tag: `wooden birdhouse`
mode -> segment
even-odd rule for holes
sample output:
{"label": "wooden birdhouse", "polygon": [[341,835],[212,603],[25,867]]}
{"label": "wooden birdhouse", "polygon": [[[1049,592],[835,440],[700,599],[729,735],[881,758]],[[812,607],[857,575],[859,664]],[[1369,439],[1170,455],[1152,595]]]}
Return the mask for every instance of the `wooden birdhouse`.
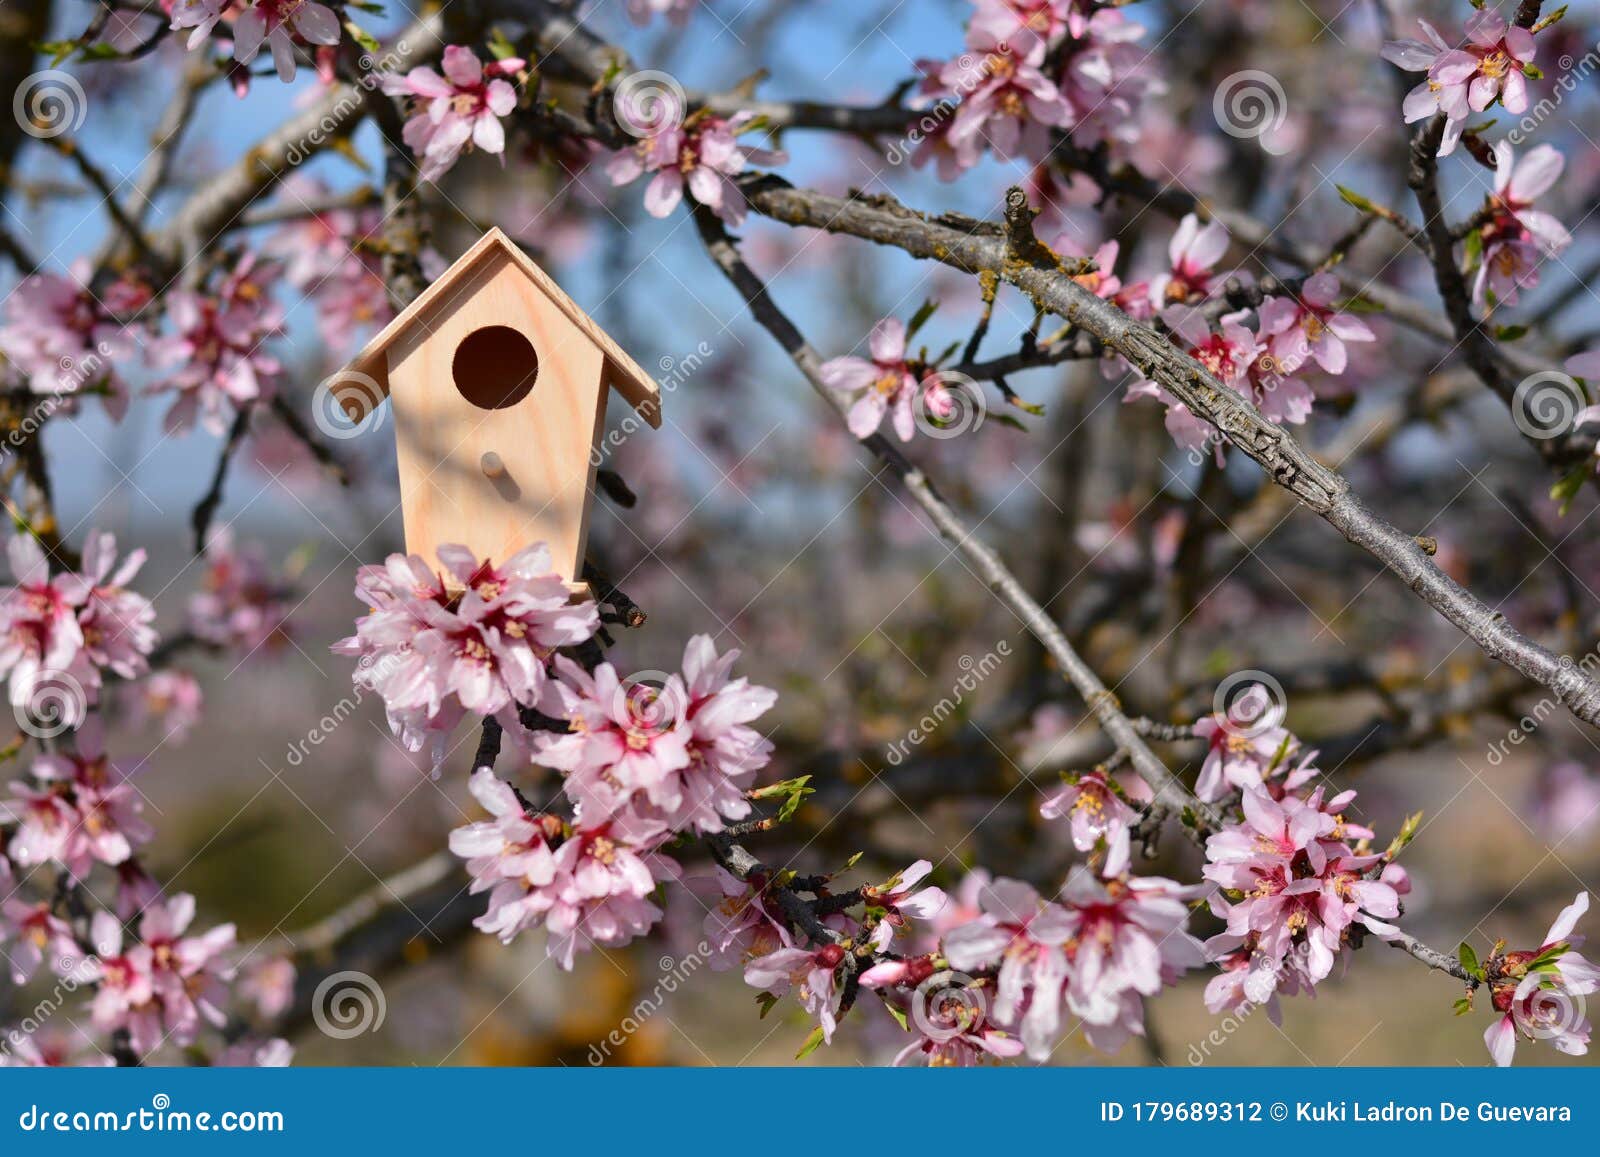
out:
{"label": "wooden birdhouse", "polygon": [[329,386],[352,420],[363,420],[387,395],[391,400],[407,551],[433,561],[439,544],[463,543],[480,558],[501,561],[535,541],[548,543],[554,568],[576,592],[587,591],[581,581],[590,499],[598,463],[607,387],[615,388],[653,428],[660,425],[659,386],[500,229],[492,229],[377,335]]}

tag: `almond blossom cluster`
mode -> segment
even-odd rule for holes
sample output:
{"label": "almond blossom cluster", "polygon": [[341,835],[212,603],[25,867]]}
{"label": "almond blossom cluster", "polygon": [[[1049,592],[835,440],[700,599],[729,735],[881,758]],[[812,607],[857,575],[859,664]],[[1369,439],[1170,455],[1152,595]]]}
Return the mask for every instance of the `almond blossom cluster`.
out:
{"label": "almond blossom cluster", "polygon": [[332,9],[313,0],[207,0],[175,0],[170,6],[173,30],[192,29],[185,45],[192,50],[205,42],[224,17],[231,19],[232,58],[241,66],[254,62],[264,43],[269,49],[279,78],[287,84],[296,76],[296,45],[337,46],[341,37],[341,21]]}
{"label": "almond blossom cluster", "polygon": [[949,180],[977,164],[986,152],[1002,160],[1021,159],[1040,162],[1048,155],[1053,132],[1066,132],[1086,148],[1106,142],[1127,143],[1137,140],[1137,115],[1143,102],[1165,88],[1146,66],[1149,54],[1137,46],[1145,29],[1116,10],[1072,0],[975,0],[976,9],[967,27],[967,51],[950,61],[922,60],[917,63],[925,76],[919,91],[934,109],[954,109],[953,115],[937,117],[931,131],[922,136],[912,159],[919,167],[934,161],[941,177]]}
{"label": "almond blossom cluster", "polygon": [[1453,152],[1469,119],[1498,101],[1510,114],[1521,115],[1528,107],[1526,75],[1533,69],[1535,46],[1533,32],[1510,23],[1492,10],[1483,9],[1471,15],[1465,23],[1466,44],[1454,48],[1429,21],[1418,19],[1425,40],[1408,39],[1384,44],[1382,57],[1407,72],[1426,72],[1426,77],[1407,96],[1402,107],[1407,124],[1444,114],[1446,122],[1438,153],[1441,157]]}
{"label": "almond blossom cluster", "polygon": [[953,414],[957,405],[948,388],[921,357],[912,358],[908,352],[909,333],[905,324],[894,318],[883,318],[873,327],[868,339],[870,358],[847,356],[830,359],[819,368],[824,384],[852,398],[847,420],[851,434],[863,439],[875,433],[887,413],[900,440],[909,443],[915,434],[917,409],[939,420]]}
{"label": "almond blossom cluster", "polygon": [[[1551,925],[1538,949],[1506,952],[1500,941],[1481,968],[1481,979],[1488,985],[1497,1018],[1485,1032],[1485,1043],[1496,1066],[1510,1066],[1519,1037],[1548,1040],[1557,1050],[1570,1055],[1586,1055],[1592,1030],[1585,1011],[1585,997],[1600,991],[1600,970],[1575,950],[1583,945],[1585,937],[1574,930],[1589,906],[1589,894],[1580,892]],[[1462,1012],[1471,1008],[1470,996],[1457,1008]]]}
{"label": "almond blossom cluster", "polygon": [[404,75],[385,76],[381,90],[387,95],[408,98],[413,110],[403,129],[403,140],[420,158],[423,179],[435,182],[449,170],[469,146],[504,159],[505,135],[501,120],[516,108],[517,96],[512,80],[525,66],[525,61],[512,57],[484,63],[470,47],[452,44],[444,49],[441,74],[427,65],[417,66]]}
{"label": "almond blossom cluster", "polygon": [[284,310],[273,298],[273,287],[282,274],[282,265],[246,252],[223,274],[214,290],[173,290],[164,296],[169,333],[156,341],[149,353],[153,364],[171,372],[150,386],[148,393],[177,395],[163,422],[167,432],[183,432],[198,424],[216,436],[226,432],[231,408],[241,408],[272,396],[283,365],[262,347],[269,339],[283,334]]}
{"label": "almond blossom cluster", "polygon": [[[1227,230],[1215,220],[1203,227],[1192,213],[1182,220],[1169,245],[1169,269],[1150,281],[1150,308],[1178,345],[1224,385],[1250,401],[1265,419],[1280,425],[1305,423],[1317,394],[1305,377],[1317,370],[1330,375],[1342,374],[1348,365],[1347,343],[1371,343],[1376,337],[1367,324],[1341,307],[1339,279],[1328,273],[1314,273],[1294,287],[1264,297],[1255,309],[1237,309],[1212,320],[1213,310],[1200,308],[1214,300],[1231,274],[1216,269],[1228,248]],[[1220,463],[1225,445],[1215,428],[1156,383],[1140,377],[1127,386],[1125,400],[1154,399],[1166,407],[1165,427],[1179,446],[1196,454],[1209,446]]]}
{"label": "almond blossom cluster", "polygon": [[526,929],[542,924],[549,933],[548,952],[566,968],[572,967],[575,952],[592,944],[619,946],[648,931],[663,913],[650,898],[660,883],[677,878],[676,867],[659,849],[681,832],[715,833],[752,810],[746,794],[757,771],[767,763],[772,745],[748,725],[773,705],[776,693],[729,676],[738,651],[718,656],[710,637],[697,636],[686,647],[682,674],[672,673],[660,686],[621,680],[610,663],[599,663],[591,674],[562,654],[539,702],[541,713],[568,726],[567,733],[539,732],[533,736],[533,762],[563,772],[563,790],[573,809],[570,821],[549,812],[534,812],[522,797],[485,767],[473,773],[472,792],[493,818],[452,832],[450,848],[468,861],[474,891],[489,891],[488,910],[475,924],[509,942]]}
{"label": "almond blossom cluster", "polygon": [[91,531],[82,554],[81,570],[53,572],[42,546],[32,535],[20,534],[8,542],[7,555],[15,585],[0,589],[0,677],[8,678],[11,701],[19,717],[33,726],[76,728],[83,723],[89,707],[98,702],[106,671],[131,680],[148,670],[147,657],[156,644],[155,611],[148,599],[126,587],[144,564],[144,550],[133,551],[118,566],[114,535]]}
{"label": "almond blossom cluster", "polygon": [[292,587],[272,574],[260,544],[237,545],[232,528],[226,525],[213,531],[207,539],[200,588],[190,599],[188,609],[189,627],[196,637],[220,647],[235,649],[246,655],[284,643],[290,635],[289,621],[294,604]]}
{"label": "almond blossom cluster", "polygon": [[120,421],[127,409],[128,393],[124,373],[142,357],[143,326],[132,320],[150,301],[150,289],[133,277],[123,276],[92,290],[92,270],[87,260],[78,260],[62,275],[39,273],[24,278],[0,308],[0,351],[25,378],[28,389],[37,394],[68,399],[87,394],[99,394],[112,418]]}
{"label": "almond blossom cluster", "polygon": [[614,186],[628,185],[644,174],[653,174],[644,194],[645,211],[658,218],[669,216],[682,200],[685,191],[731,225],[737,226],[746,218],[746,199],[732,180],[752,164],[773,165],[787,161],[786,153],[739,144],[738,136],[758,127],[755,115],[744,111],[725,118],[700,109],[688,116],[671,93],[661,93],[655,98],[671,106],[651,110],[653,115],[637,143],[614,154],[605,169]]}
{"label": "almond blossom cluster", "polygon": [[1518,303],[1520,290],[1538,287],[1540,264],[1562,252],[1573,241],[1570,233],[1552,214],[1534,207],[1534,201],[1553,186],[1566,164],[1563,155],[1549,145],[1536,146],[1518,161],[1510,144],[1502,141],[1493,148],[1496,163],[1494,189],[1488,200],[1489,218],[1478,232],[1478,267],[1473,286],[1473,302],[1480,308],[1491,300],[1509,305]]}
{"label": "almond blossom cluster", "polygon": [[496,566],[458,545],[442,545],[437,552],[444,571],[436,571],[419,556],[392,554],[384,564],[363,566],[356,575],[356,595],[372,609],[358,624],[356,633],[334,644],[333,652],[359,658],[355,684],[382,696],[392,729],[413,752],[429,747],[436,762],[442,759],[450,734],[467,714],[495,717],[513,737],[522,735],[520,711],[540,706],[550,681],[548,666],[557,648],[589,640],[599,626],[598,610],[591,601],[572,602],[564,582],[551,571],[549,551],[536,543]]}

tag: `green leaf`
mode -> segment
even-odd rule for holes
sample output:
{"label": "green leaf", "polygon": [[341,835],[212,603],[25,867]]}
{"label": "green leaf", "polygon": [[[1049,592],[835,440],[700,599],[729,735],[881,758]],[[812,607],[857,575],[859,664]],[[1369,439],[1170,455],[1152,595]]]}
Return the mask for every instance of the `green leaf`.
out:
{"label": "green leaf", "polygon": [[1568,10],[1568,5],[1562,5],[1561,7],[1537,21],[1529,30],[1531,34],[1536,34],[1561,20],[1566,14]]}
{"label": "green leaf", "polygon": [[1535,65],[1531,63],[1526,63],[1522,65],[1522,72],[1527,78],[1535,80],[1543,79],[1544,75],[1543,71]]}
{"label": "green leaf", "polygon": [[811,777],[807,775],[780,781],[750,792],[748,797],[753,801],[757,801],[787,796],[797,789],[804,787]]}
{"label": "green leaf", "polygon": [[375,57],[382,52],[380,43],[373,35],[362,28],[352,20],[346,19],[343,26],[365,53]]}
{"label": "green leaf", "polygon": [[1524,324],[1512,324],[1497,327],[1495,333],[1497,340],[1504,342],[1514,342],[1529,333],[1529,327]]}
{"label": "green leaf", "polygon": [[1465,1015],[1472,1011],[1472,1002],[1467,998],[1463,997],[1456,1000],[1453,1006],[1455,1015],[1460,1016]]}
{"label": "green leaf", "polygon": [[823,1029],[819,1024],[811,1033],[795,1056],[796,1060],[804,1059],[817,1049],[823,1042]]}
{"label": "green leaf", "polygon": [[1029,432],[1029,427],[1014,416],[1003,412],[991,412],[987,417],[987,421],[992,421],[1025,432]]}
{"label": "green leaf", "polygon": [[936,366],[940,365],[953,355],[961,345],[961,341],[951,341],[930,364]]}
{"label": "green leaf", "polygon": [[922,303],[907,324],[906,339],[908,343],[911,339],[933,315],[939,306],[939,302],[929,297]]}
{"label": "green leaf", "polygon": [[487,46],[497,60],[503,60],[517,56],[516,48],[500,29],[495,28]]}
{"label": "green leaf", "polygon": [[880,990],[879,994],[885,1008],[901,1027],[903,1031],[910,1031],[906,1013],[888,1000]]}
{"label": "green leaf", "polygon": [[1363,195],[1343,185],[1335,185],[1343,201],[1362,212],[1376,215],[1378,211],[1377,206],[1369,199]]}
{"label": "green leaf", "polygon": [[756,1001],[760,1008],[759,1019],[764,1019],[777,1003],[779,998],[774,994],[767,992],[756,993]]}
{"label": "green leaf", "polygon": [[1476,976],[1480,971],[1480,965],[1475,950],[1468,942],[1464,941],[1459,945],[1457,955],[1464,969]]}
{"label": "green leaf", "polygon": [[1481,259],[1483,251],[1483,243],[1481,230],[1474,230],[1464,238],[1464,255],[1466,268],[1470,270],[1475,268]]}
{"label": "green leaf", "polygon": [[1565,515],[1572,501],[1581,490],[1589,475],[1590,469],[1587,462],[1576,467],[1551,487],[1549,494],[1551,498],[1559,503],[1560,514]]}

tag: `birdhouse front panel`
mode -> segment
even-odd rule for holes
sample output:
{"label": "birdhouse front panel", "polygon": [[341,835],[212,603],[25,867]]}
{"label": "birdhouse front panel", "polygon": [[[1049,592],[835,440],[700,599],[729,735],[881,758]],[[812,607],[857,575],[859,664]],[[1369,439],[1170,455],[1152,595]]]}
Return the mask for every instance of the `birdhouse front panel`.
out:
{"label": "birdhouse front panel", "polygon": [[603,422],[603,351],[534,284],[503,251],[491,251],[447,288],[385,352],[396,436],[407,551],[432,560],[439,544],[464,543],[479,557],[500,561],[539,540],[549,544],[554,569],[571,582],[581,576],[595,448]]}

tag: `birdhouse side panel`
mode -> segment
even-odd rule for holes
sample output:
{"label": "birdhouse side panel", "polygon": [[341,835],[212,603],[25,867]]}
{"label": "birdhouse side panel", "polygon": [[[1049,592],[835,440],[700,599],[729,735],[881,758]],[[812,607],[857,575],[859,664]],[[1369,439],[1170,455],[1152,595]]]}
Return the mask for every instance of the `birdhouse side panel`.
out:
{"label": "birdhouse side panel", "polygon": [[503,560],[534,541],[549,544],[554,570],[570,581],[580,577],[593,472],[592,455],[602,426],[604,354],[506,258],[490,255],[387,351],[407,549],[431,560],[440,544],[463,543],[481,558]]}

